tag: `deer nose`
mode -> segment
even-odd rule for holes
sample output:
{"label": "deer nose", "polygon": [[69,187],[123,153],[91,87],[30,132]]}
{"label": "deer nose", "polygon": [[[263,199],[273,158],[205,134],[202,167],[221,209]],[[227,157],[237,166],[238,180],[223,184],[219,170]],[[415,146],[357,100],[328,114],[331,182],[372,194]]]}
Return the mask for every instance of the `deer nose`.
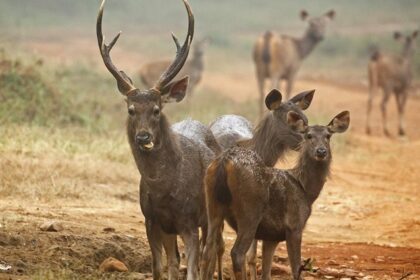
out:
{"label": "deer nose", "polygon": [[317,158],[318,157],[322,158],[326,157],[327,153],[327,150],[324,148],[318,148],[316,151]]}
{"label": "deer nose", "polygon": [[150,142],[151,138],[151,137],[150,133],[146,132],[141,132],[136,135],[135,139],[138,145],[139,144],[148,144]]}

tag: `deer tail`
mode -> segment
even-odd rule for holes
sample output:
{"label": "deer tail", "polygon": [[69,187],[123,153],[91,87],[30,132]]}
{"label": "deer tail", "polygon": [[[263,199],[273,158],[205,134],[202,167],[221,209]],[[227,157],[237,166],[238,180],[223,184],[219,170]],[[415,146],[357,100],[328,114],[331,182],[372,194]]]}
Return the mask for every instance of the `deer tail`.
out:
{"label": "deer tail", "polygon": [[214,191],[215,197],[218,202],[222,204],[228,204],[230,203],[232,199],[232,195],[229,189],[228,184],[228,174],[226,168],[226,164],[227,164],[229,160],[224,157],[222,157],[217,160],[214,175]]}

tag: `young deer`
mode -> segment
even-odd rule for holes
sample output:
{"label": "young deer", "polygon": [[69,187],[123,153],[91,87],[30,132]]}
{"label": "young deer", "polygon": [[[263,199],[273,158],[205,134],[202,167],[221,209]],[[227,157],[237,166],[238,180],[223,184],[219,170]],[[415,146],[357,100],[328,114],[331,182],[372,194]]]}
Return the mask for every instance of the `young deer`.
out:
{"label": "young deer", "polygon": [[177,49],[176,58],[164,72],[153,87],[147,90],[140,90],[134,86],[131,80],[123,71],[119,71],[113,63],[110,56],[110,52],[120,35],[116,36],[109,45],[105,45],[102,30],[102,19],[105,0],[103,0],[97,17],[97,37],[101,55],[105,65],[117,82],[119,91],[126,97],[128,114],[127,123],[127,136],[136,164],[141,175],[140,188],[140,205],[145,218],[146,232],[152,255],[152,265],[153,279],[162,279],[162,245],[166,251],[167,257],[169,279],[178,279],[179,267],[179,257],[177,250],[176,238],[179,234],[185,243],[187,259],[187,280],[198,279],[199,235],[198,231],[201,226],[206,233],[206,215],[203,186],[203,180],[206,168],[220,149],[210,130],[201,123],[189,120],[183,122],[171,128],[166,117],[162,112],[163,104],[171,102],[180,102],[185,96],[188,83],[188,77],[171,82],[181,69],[187,58],[194,31],[194,18],[188,2],[183,0],[188,14],[188,31],[184,44],[180,46],[176,37],[174,39]]}
{"label": "young deer", "polygon": [[[289,128],[287,121],[287,112],[293,112],[298,113],[307,125],[307,119],[301,110],[306,110],[311,104],[315,90],[305,91],[296,95],[288,101],[282,103],[282,95],[278,90],[274,89],[266,96],[265,103],[270,111],[259,123],[253,131],[252,126],[248,120],[240,116],[234,115],[228,115],[222,116],[215,120],[210,126],[210,128],[223,150],[226,150],[236,145],[249,149],[257,153],[266,166],[273,167],[276,163],[285,153],[289,149],[297,150],[302,139],[302,135]],[[252,244],[248,253],[248,263],[250,270],[251,279],[255,280],[257,276],[256,265],[257,241],[255,240]],[[219,272],[221,265],[221,259],[219,259],[218,264]],[[223,252],[220,248],[219,258]]]}
{"label": "young deer", "polygon": [[325,37],[327,23],[334,18],[335,12],[332,10],[321,16],[308,19],[309,15],[306,11],[301,11],[301,20],[308,20],[309,25],[304,35],[300,38],[296,38],[285,35],[280,35],[273,32],[269,31],[259,37],[254,47],[253,53],[253,57],[256,69],[256,73],[260,96],[260,116],[262,116],[264,108],[263,105],[265,79],[271,79],[272,84],[272,88],[279,88],[279,82],[283,79],[287,81],[286,96],[288,99],[293,88],[294,80],[303,60],[310,54],[315,47]]}
{"label": "young deer", "polygon": [[297,165],[289,170],[281,170],[266,166],[256,152],[240,147],[234,147],[226,151],[210,164],[205,177],[205,187],[208,216],[208,233],[207,242],[204,250],[201,271],[202,279],[212,279],[215,256],[215,249],[218,241],[222,239],[221,230],[225,219],[237,233],[237,238],[232,249],[231,254],[234,272],[236,279],[246,279],[245,260],[245,255],[253,240],[258,239],[263,240],[263,274],[262,279],[270,279],[272,257],[279,242],[286,241],[287,249],[294,279],[300,279],[301,248],[302,232],[311,213],[312,204],[318,197],[329,174],[330,166],[332,158],[330,146],[330,138],[332,134],[345,132],[349,126],[350,116],[348,111],[344,111],[336,116],[327,126],[308,126],[299,114],[292,112],[287,112],[287,121],[290,128],[304,136]]}
{"label": "young deer", "polygon": [[[192,57],[185,64],[179,73],[176,78],[179,77],[189,76],[189,85],[187,91],[187,98],[191,97],[196,87],[199,83],[201,81],[204,69],[204,52],[207,45],[208,39],[203,39],[194,43]],[[159,77],[162,72],[167,68],[171,61],[162,60],[164,61],[157,61],[146,64],[142,66],[139,72],[140,79],[146,87],[152,87]]]}
{"label": "young deer", "polygon": [[399,41],[403,42],[403,48],[400,55],[384,54],[378,51],[373,54],[368,65],[369,87],[369,93],[367,109],[367,117],[366,130],[367,134],[371,133],[370,117],[374,95],[378,88],[381,88],[383,92],[383,98],[381,104],[383,130],[386,136],[390,136],[387,125],[387,114],[386,107],[390,96],[393,92],[395,95],[399,117],[399,135],[401,136],[405,135],[404,122],[404,116],[406,101],[408,96],[408,92],[412,79],[412,62],[416,43],[415,40],[418,34],[418,31],[414,31],[411,35],[405,36],[405,40],[399,32],[394,33],[394,38]]}

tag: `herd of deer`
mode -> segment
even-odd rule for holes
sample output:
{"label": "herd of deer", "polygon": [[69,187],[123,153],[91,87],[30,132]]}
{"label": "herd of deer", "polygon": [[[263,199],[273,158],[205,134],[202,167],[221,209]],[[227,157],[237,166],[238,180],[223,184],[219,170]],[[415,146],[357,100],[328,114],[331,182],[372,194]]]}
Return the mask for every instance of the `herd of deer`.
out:
{"label": "herd of deer", "polygon": [[[235,115],[221,116],[209,126],[190,119],[171,125],[163,112],[164,103],[183,101],[191,80],[185,74],[191,74],[193,86],[200,80],[201,75],[190,72],[203,69],[201,41],[194,51],[194,57],[187,68],[183,68],[186,62],[194,34],[194,17],[187,0],[183,0],[188,16],[188,32],[183,44],[173,35],[177,53],[173,63],[159,62],[141,70],[140,74],[148,89],[143,91],[135,87],[131,79],[113,64],[110,53],[120,34],[107,45],[102,32],[102,22],[105,0],[102,0],[97,20],[97,36],[100,52],[106,67],[116,80],[120,93],[125,96],[128,113],[126,128],[129,144],[141,177],[140,186],[140,205],[145,218],[146,232],[151,251],[153,279],[163,279],[162,248],[166,252],[168,272],[168,279],[178,279],[180,260],[177,243],[177,235],[184,241],[187,264],[187,279],[212,279],[217,262],[218,278],[223,279],[222,258],[224,252],[223,227],[225,220],[238,234],[231,253],[234,274],[236,279],[246,279],[246,259],[248,263],[251,279],[256,279],[256,256],[257,240],[263,240],[262,279],[270,279],[272,258],[278,243],[285,240],[294,279],[301,279],[301,248],[302,232],[311,213],[312,204],[318,197],[329,174],[332,156],[330,146],[330,137],[335,133],[345,132],[349,126],[350,116],[348,111],[341,112],[326,125],[309,126],[304,111],[310,106],[315,90],[306,91],[284,101],[281,93],[274,88],[263,100],[269,111],[254,129],[248,119]],[[334,10],[322,16],[309,20],[309,28],[300,40],[267,32],[258,40],[254,52],[261,97],[265,78],[272,78],[273,87],[277,88],[280,79],[287,79],[287,98],[291,92],[294,78],[302,60],[324,36],[326,23],[334,17]],[[372,91],[377,85],[384,89],[386,101],[393,90],[398,96],[399,106],[404,107],[409,79],[409,62],[416,33],[406,38],[403,56],[391,57],[379,52],[374,55],[369,65],[369,71]],[[296,167],[286,170],[275,169],[274,165],[289,148],[300,152]],[[308,19],[308,13],[302,12],[301,19]],[[201,243],[199,236],[199,228],[202,232]],[[400,133],[404,133],[401,121]],[[400,68],[394,69],[396,63]]]}

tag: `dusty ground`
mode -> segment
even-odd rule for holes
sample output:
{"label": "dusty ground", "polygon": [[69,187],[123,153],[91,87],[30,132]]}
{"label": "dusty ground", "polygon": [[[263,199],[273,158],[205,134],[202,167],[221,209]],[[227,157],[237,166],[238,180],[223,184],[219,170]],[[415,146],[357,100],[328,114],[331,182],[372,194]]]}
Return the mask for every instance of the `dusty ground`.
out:
{"label": "dusty ground", "polygon": [[[335,139],[335,155],[332,175],[315,206],[304,235],[303,258],[315,258],[315,266],[320,268],[320,272],[304,275],[310,279],[399,279],[408,273],[414,273],[404,279],[420,279],[420,195],[418,190],[420,178],[420,131],[418,127],[420,120],[420,100],[413,98],[408,101],[406,122],[408,135],[405,139],[394,137],[387,139],[381,136],[378,97],[375,105],[373,137],[364,135],[366,93],[363,87],[345,87],[331,83],[306,79],[298,82],[295,91],[311,88],[317,89],[313,104],[307,112],[311,115],[319,115],[331,117],[343,110],[351,110],[351,131],[345,136]],[[87,185],[85,190],[97,193],[98,199],[85,202],[83,195],[64,197],[47,203],[33,199],[0,198],[0,264],[12,266],[9,272],[0,272],[0,279],[79,279],[84,278],[141,279],[150,277],[149,251],[145,237],[145,230],[138,204],[135,168],[131,162],[124,172],[134,172],[132,183],[121,184],[118,176],[110,178],[106,184]],[[244,76],[208,73],[202,86],[218,90],[222,94],[239,102],[245,99],[256,99],[254,82],[252,74]],[[99,264],[110,255],[127,263],[130,273],[101,275],[98,271]],[[38,228],[44,221],[59,221],[65,228],[59,232],[43,232]],[[285,248],[283,243],[278,250],[275,262],[281,265],[287,265]],[[390,128],[396,133],[395,105],[393,99],[390,103]],[[232,245],[235,236],[230,229],[225,234],[228,246]],[[276,279],[288,279],[287,274],[281,273],[282,269],[277,269]],[[279,163],[279,167],[292,164],[294,155],[283,163]],[[230,268],[229,254],[226,254],[226,266]],[[12,161],[14,150],[7,155]],[[22,156],[21,151],[16,150],[16,156]],[[121,166],[116,172],[122,171],[126,166]],[[248,85],[239,81],[251,81]],[[229,276],[229,268],[225,274]]]}

